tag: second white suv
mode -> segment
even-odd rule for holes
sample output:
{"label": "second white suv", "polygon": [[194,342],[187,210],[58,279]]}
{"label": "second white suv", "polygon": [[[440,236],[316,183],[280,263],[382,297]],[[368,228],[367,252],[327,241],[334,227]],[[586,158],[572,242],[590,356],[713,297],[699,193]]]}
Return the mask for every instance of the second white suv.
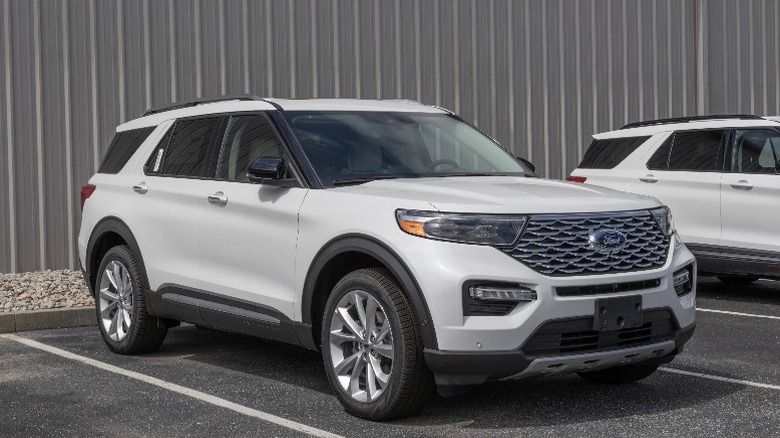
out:
{"label": "second white suv", "polygon": [[126,355],[153,351],[161,345],[168,329],[183,321],[321,350],[326,374],[340,402],[352,414],[376,420],[400,417],[419,409],[433,389],[574,371],[595,382],[624,383],[644,378],[681,351],[695,327],[695,260],[676,236],[668,209],[652,198],[540,178],[492,140],[448,111],[411,102],[344,100],[291,100],[245,97],[214,102],[201,101],[152,112],[120,126],[101,167],[82,190],[83,215],[78,242],[81,265],[95,297],[99,329],[109,349]]}
{"label": "second white suv", "polygon": [[760,277],[780,278],[780,234],[777,227],[780,216],[780,125],[777,121],[750,115],[694,117],[659,120],[629,124],[619,130],[596,135],[579,166],[567,179],[655,197],[672,209],[679,234],[687,246],[697,257],[700,275],[716,275],[724,282],[738,284],[751,283]]}

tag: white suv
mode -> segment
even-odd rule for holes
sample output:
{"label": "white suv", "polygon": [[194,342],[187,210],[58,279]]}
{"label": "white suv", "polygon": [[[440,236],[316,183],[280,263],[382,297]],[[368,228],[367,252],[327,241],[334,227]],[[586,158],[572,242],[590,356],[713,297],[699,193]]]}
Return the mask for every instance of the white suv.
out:
{"label": "white suv", "polygon": [[352,415],[377,420],[399,417],[418,410],[432,391],[457,392],[454,386],[575,371],[591,381],[617,383],[641,379],[678,354],[693,332],[695,321],[695,260],[675,235],[668,209],[654,199],[536,177],[531,170],[489,138],[448,111],[405,101],[329,100],[290,100],[245,97],[198,102],[157,110],[120,126],[102,165],[82,191],[83,213],[79,239],[80,263],[95,295],[100,330],[110,350],[127,355],[158,349],[168,329],[183,321],[322,350],[326,374],[339,400]]}
{"label": "white suv", "polygon": [[681,238],[698,259],[699,275],[715,275],[726,283],[743,284],[752,282],[760,277],[780,278],[780,235],[776,226],[780,213],[780,122],[767,118],[747,115],[695,117],[659,120],[629,124],[619,130],[596,135],[579,166],[568,179],[656,197],[672,209]]}

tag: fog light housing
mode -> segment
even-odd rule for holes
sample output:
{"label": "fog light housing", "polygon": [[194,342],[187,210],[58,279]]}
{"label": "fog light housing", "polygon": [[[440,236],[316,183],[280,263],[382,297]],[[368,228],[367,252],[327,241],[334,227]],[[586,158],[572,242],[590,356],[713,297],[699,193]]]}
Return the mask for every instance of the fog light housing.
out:
{"label": "fog light housing", "polygon": [[523,287],[501,287],[481,285],[469,286],[469,296],[477,300],[488,301],[506,301],[525,302],[537,300],[537,295],[535,291],[529,288]]}
{"label": "fog light housing", "polygon": [[693,280],[692,264],[682,269],[675,272],[672,279],[673,285],[675,291],[678,296],[683,296],[689,293],[693,290]]}
{"label": "fog light housing", "polygon": [[463,310],[464,316],[502,316],[507,315],[521,303],[526,303],[534,301],[538,298],[536,291],[530,288],[510,283],[488,283],[477,281],[470,281],[463,285]]}

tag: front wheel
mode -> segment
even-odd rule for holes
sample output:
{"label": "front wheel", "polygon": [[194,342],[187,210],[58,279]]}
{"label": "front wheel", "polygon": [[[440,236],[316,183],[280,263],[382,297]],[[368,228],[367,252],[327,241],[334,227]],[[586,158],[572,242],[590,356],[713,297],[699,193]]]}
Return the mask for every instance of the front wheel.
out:
{"label": "front wheel", "polygon": [[421,335],[413,310],[408,299],[385,269],[362,269],[346,275],[334,288],[325,307],[322,330],[322,352],[328,379],[339,400],[348,412],[361,418],[378,421],[402,417],[413,413],[421,408],[435,388],[433,379],[424,362]]}
{"label": "front wheel", "polygon": [[104,341],[111,351],[122,354],[136,354],[154,351],[161,345],[167,333],[167,329],[158,327],[156,318],[148,314],[145,299],[143,285],[147,284],[140,268],[140,262],[126,245],[112,247],[104,256],[97,273],[95,302],[99,327]]}
{"label": "front wheel", "polygon": [[645,378],[651,375],[659,368],[659,364],[649,365],[636,364],[634,365],[627,365],[609,368],[596,371],[578,373],[580,377],[592,382],[606,384],[623,384],[632,383]]}

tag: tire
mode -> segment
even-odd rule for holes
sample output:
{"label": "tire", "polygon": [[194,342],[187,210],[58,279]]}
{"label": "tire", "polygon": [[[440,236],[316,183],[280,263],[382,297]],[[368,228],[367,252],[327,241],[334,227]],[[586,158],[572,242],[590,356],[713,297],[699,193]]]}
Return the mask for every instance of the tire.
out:
{"label": "tire", "polygon": [[[138,354],[151,352],[159,348],[167,333],[167,328],[157,327],[157,318],[148,314],[145,301],[145,293],[148,283],[141,273],[140,263],[126,245],[112,247],[104,256],[97,273],[95,302],[98,325],[105,343],[111,351],[121,354]],[[115,280],[118,276],[122,280]],[[130,322],[126,321],[128,315]]]}
{"label": "tire", "polygon": [[717,277],[720,281],[728,285],[745,285],[750,284],[758,280],[760,277],[749,275],[722,275]]}
{"label": "tire", "polygon": [[[369,420],[380,421],[408,416],[419,410],[435,391],[434,379],[424,363],[422,338],[414,312],[408,299],[386,269],[359,269],[343,277],[334,288],[325,306],[321,337],[323,359],[328,379],[337,397],[346,410],[352,415]],[[362,310],[363,317],[358,313],[358,309]]]}
{"label": "tire", "polygon": [[606,384],[624,384],[636,382],[651,375],[659,368],[659,364],[647,365],[635,364],[637,365],[629,365],[614,367],[596,371],[578,373],[580,377],[591,382]]}

